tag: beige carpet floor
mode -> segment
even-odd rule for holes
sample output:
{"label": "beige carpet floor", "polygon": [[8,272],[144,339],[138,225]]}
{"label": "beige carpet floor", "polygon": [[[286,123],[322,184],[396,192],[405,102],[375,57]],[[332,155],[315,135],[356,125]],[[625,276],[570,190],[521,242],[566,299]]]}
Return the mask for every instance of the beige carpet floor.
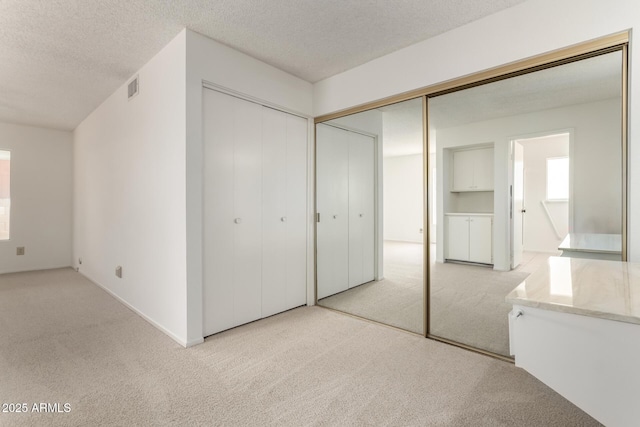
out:
{"label": "beige carpet floor", "polygon": [[[511,272],[498,272],[488,267],[449,263],[431,263],[431,293],[430,334],[509,357],[508,316],[512,305],[505,303],[505,296],[517,286],[551,254],[526,253],[521,266]],[[423,335],[423,307],[422,244],[386,241],[385,246],[384,280],[364,284],[318,301],[320,305]]]}
{"label": "beige carpet floor", "polygon": [[206,425],[243,426],[358,426],[362,425],[419,426],[590,426],[598,423],[531,376],[511,364],[317,307],[297,309],[209,337],[204,344],[186,350],[71,269],[0,275],[0,403],[70,403],[70,413],[0,413],[0,426],[202,426]]}

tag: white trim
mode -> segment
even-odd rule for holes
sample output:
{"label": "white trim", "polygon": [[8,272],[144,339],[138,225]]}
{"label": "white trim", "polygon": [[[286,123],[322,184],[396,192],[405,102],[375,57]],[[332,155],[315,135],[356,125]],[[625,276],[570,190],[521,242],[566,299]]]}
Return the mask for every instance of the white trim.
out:
{"label": "white trim", "polygon": [[300,117],[306,119],[312,119],[312,116],[292,110],[270,102],[243,93],[202,79],[202,84],[203,88],[220,92],[238,98],[280,111]]}
{"label": "white trim", "polygon": [[205,341],[203,339],[199,340],[186,341],[180,338],[173,333],[162,326],[130,304],[105,286],[83,272],[76,270],[76,271],[94,284],[101,288],[121,303],[152,325],[175,341],[177,343],[186,348]]}

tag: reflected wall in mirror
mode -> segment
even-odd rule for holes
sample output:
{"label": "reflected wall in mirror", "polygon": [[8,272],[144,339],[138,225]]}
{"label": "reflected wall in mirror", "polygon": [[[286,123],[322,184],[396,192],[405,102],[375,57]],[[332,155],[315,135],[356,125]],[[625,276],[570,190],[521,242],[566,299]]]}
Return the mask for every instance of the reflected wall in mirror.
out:
{"label": "reflected wall in mirror", "polygon": [[423,210],[423,142],[422,97],[316,124],[316,173],[317,297],[320,305],[424,335]]}
{"label": "reflected wall in mirror", "polygon": [[505,296],[551,256],[583,257],[621,260],[622,254],[623,185],[622,116],[622,51],[616,51],[559,66],[430,98],[428,102],[430,151],[435,152],[435,190],[432,196],[434,232],[431,250],[436,254],[430,277],[429,334],[509,357],[508,316],[511,306],[504,301]]}

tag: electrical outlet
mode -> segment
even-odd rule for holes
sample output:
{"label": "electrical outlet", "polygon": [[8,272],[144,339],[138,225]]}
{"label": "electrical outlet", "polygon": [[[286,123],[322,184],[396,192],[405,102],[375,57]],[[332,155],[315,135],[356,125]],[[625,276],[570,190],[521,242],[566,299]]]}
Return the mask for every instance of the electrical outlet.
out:
{"label": "electrical outlet", "polygon": [[25,247],[17,247],[16,250],[16,255],[25,255]]}
{"label": "electrical outlet", "polygon": [[122,268],[121,266],[117,266],[115,272],[115,273],[118,278],[122,278]]}

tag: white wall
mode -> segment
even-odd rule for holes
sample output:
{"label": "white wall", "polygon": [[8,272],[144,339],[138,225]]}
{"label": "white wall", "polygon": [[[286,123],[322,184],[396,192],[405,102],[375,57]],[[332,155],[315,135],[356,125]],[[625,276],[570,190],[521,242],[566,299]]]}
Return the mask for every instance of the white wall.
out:
{"label": "white wall", "polygon": [[[71,132],[4,123],[0,123],[0,150],[11,150],[11,208],[10,239],[0,241],[0,273],[67,267],[71,265],[72,207],[72,136]],[[25,246],[25,256],[16,256],[16,246]]]}
{"label": "white wall", "polygon": [[423,227],[423,159],[422,154],[413,154],[415,155],[388,157],[384,158],[384,240],[391,240],[423,243],[423,235],[420,231]]}
{"label": "white wall", "polygon": [[[562,201],[546,202],[547,164],[547,158],[554,157],[564,157],[569,156],[569,135],[565,134],[551,137],[530,139],[520,141],[523,147],[524,159],[524,192],[526,212],[524,216],[524,251],[557,253],[559,245],[569,229],[569,201]],[[550,216],[561,238],[557,237],[550,220]],[[549,213],[548,217],[541,202],[545,202]]]}
{"label": "white wall", "polygon": [[[306,116],[310,116],[312,112],[312,85],[302,80],[194,32],[186,30],[186,207],[187,233],[186,237],[187,273],[187,343],[192,344],[202,340],[202,227],[203,188],[202,101],[203,82],[208,82],[229,92],[237,94],[263,104]],[[307,277],[308,303],[313,304],[314,289],[313,240],[313,197],[308,197],[308,220]],[[313,195],[313,159],[311,155],[314,151],[310,144],[308,170],[308,194]],[[313,128],[310,122],[309,129],[309,140],[312,144]],[[180,113],[185,117],[185,110]]]}
{"label": "white wall", "polygon": [[[186,35],[184,30],[139,71],[140,91],[133,99],[127,101],[127,85],[123,85],[81,123],[74,132],[74,264],[80,272],[103,287],[183,345],[187,344],[186,323],[186,302],[185,119]],[[117,265],[124,267],[121,280],[114,275]]]}
{"label": "white wall", "polygon": [[[597,171],[608,161],[615,170],[619,170],[621,155],[619,151],[620,131],[620,114],[619,101],[615,99],[549,110],[474,123],[437,131],[437,165],[443,164],[445,148],[482,144],[492,140],[494,144],[494,236],[493,245],[495,270],[506,270],[510,268],[509,176],[510,154],[510,141],[546,132],[573,129],[574,145],[572,154],[574,165],[588,165],[574,168],[574,180],[573,203],[575,212],[574,227],[576,231],[584,230],[577,224],[589,224],[599,217],[611,218],[618,221],[617,226],[620,231],[620,203],[598,203],[602,198],[598,193],[607,194],[609,189],[621,187],[618,174],[601,175]],[[443,212],[438,208],[437,242],[443,242]],[[444,256],[442,244],[437,246],[437,258],[440,262]],[[443,167],[438,169],[438,182],[445,183]],[[615,183],[602,186],[594,182],[608,179]],[[438,184],[438,193],[444,193],[443,185]],[[600,164],[593,166],[593,159],[600,159]]]}
{"label": "white wall", "polygon": [[[337,111],[418,88],[428,86],[513,62],[519,60],[640,26],[640,16],[637,12],[637,0],[618,0],[612,3],[599,0],[568,0],[560,2],[553,0],[531,0],[420,43],[413,45],[314,84],[314,115],[320,115]],[[630,167],[629,190],[629,256],[631,261],[640,261],[640,226],[636,226],[634,219],[640,211],[640,173],[634,172],[636,167],[640,168],[640,150],[635,149],[640,140],[635,137],[635,131],[640,128],[640,115],[633,113],[640,110],[640,67],[633,66],[634,58],[640,57],[640,44],[632,43],[630,47],[631,66],[630,70],[629,163]],[[540,31],[540,22],[545,22],[545,31]]]}

